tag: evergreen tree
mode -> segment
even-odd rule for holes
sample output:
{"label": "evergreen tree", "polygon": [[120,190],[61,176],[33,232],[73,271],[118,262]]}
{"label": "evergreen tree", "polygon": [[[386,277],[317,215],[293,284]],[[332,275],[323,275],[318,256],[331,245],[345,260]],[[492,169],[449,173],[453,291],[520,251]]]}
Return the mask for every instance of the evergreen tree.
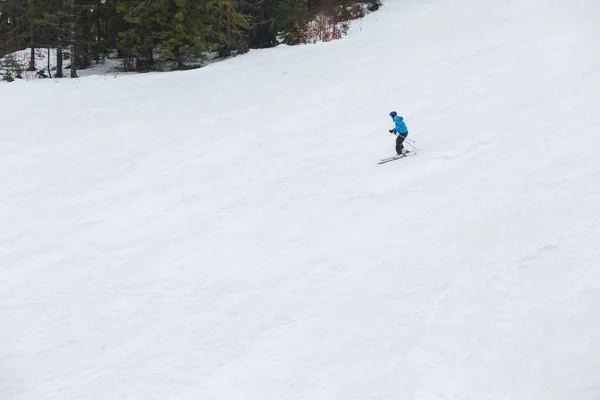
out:
{"label": "evergreen tree", "polygon": [[219,57],[228,57],[234,53],[239,54],[244,53],[248,51],[248,34],[251,30],[250,23],[250,18],[240,12],[240,4],[235,1],[230,0],[226,1],[214,2],[206,9],[210,11],[209,20],[211,24],[211,42],[215,43]]}
{"label": "evergreen tree", "polygon": [[91,14],[89,23],[91,27],[92,35],[90,48],[91,54],[91,58],[97,63],[102,61],[109,56],[112,51],[117,48],[118,31],[119,32],[125,29],[125,23],[122,18],[117,12],[117,0],[95,0],[96,4],[91,10]]}
{"label": "evergreen tree", "polygon": [[159,28],[155,33],[155,44],[162,60],[169,60],[176,61],[178,68],[182,68],[186,59],[200,58],[214,46],[210,41],[210,27],[208,19],[210,9],[213,4],[199,0],[169,0],[161,2],[159,14],[160,18]]}
{"label": "evergreen tree", "polygon": [[28,5],[27,0],[0,0],[0,51],[7,53],[22,49],[29,41],[30,31],[30,16],[28,12]]}
{"label": "evergreen tree", "polygon": [[118,0],[116,8],[117,12],[123,19],[125,23],[125,28],[118,33],[118,47],[124,58],[124,64],[125,70],[141,70],[148,69],[154,62],[154,35],[160,24],[161,19],[159,15],[160,7],[166,0]]}

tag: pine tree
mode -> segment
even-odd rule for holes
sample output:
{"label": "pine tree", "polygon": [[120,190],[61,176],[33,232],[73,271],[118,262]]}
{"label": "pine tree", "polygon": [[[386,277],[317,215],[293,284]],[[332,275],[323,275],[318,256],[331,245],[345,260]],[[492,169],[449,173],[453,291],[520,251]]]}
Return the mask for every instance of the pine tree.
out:
{"label": "pine tree", "polygon": [[118,47],[124,58],[124,64],[125,70],[141,70],[148,69],[154,62],[154,34],[159,25],[160,17],[157,17],[162,2],[167,0],[118,0],[116,7],[116,11],[123,19],[125,23],[125,27],[118,34]]}
{"label": "pine tree", "polygon": [[207,23],[208,13],[211,5],[207,2],[196,0],[172,0],[162,2],[159,15],[161,23],[158,30],[155,34],[155,43],[162,61],[170,60],[175,61],[179,70],[183,67],[185,60],[202,57],[212,47],[208,37],[210,32],[210,27]]}
{"label": "pine tree", "polygon": [[56,53],[57,61],[55,78],[63,78],[63,51],[65,43],[68,43],[65,30],[67,26],[65,23],[65,13],[63,9],[63,0],[30,0],[30,6],[34,10],[33,13],[39,17],[35,19],[35,22],[44,33],[42,39],[47,47],[51,47],[56,49]]}
{"label": "pine tree", "polygon": [[219,57],[227,57],[233,54],[241,54],[248,51],[248,37],[251,30],[250,22],[250,18],[240,12],[240,4],[232,0],[225,0],[227,1],[214,2],[209,6],[211,27],[212,34],[210,36],[211,41],[215,43]]}
{"label": "pine tree", "polygon": [[280,35],[284,39],[284,43],[295,44],[296,42],[290,39],[288,33],[306,22],[308,18],[308,4],[307,0],[248,0],[245,4],[245,10],[252,15],[252,21],[253,31],[249,41],[250,47],[255,48],[273,47],[279,44]]}
{"label": "pine tree", "polygon": [[23,48],[25,44],[29,42],[30,30],[30,18],[27,0],[0,0],[0,48],[2,52],[9,53]]}
{"label": "pine tree", "polygon": [[117,0],[96,0],[96,5],[91,10],[89,22],[91,29],[90,47],[91,57],[97,63],[103,61],[113,50],[117,48],[117,40],[118,34],[124,27],[124,22],[121,15],[118,14],[116,8]]}

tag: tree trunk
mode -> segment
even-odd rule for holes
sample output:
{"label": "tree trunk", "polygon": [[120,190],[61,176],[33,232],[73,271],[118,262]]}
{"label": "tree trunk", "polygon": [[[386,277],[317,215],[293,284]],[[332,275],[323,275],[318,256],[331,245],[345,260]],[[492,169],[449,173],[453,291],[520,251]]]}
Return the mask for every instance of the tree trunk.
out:
{"label": "tree trunk", "polygon": [[77,78],[77,59],[76,50],[75,29],[76,17],[75,13],[74,0],[70,0],[70,6],[69,4],[70,12],[70,16],[71,20],[69,30],[70,28],[70,43],[71,59],[70,78]]}
{"label": "tree trunk", "polygon": [[58,5],[57,20],[57,70],[55,76],[57,78],[63,78],[63,58],[62,37],[63,31],[61,11],[62,7],[62,3],[60,0]]}
{"label": "tree trunk", "polygon": [[35,60],[35,46],[32,42],[31,44],[31,51],[29,63],[28,71],[36,71]]}
{"label": "tree trunk", "polygon": [[59,41],[57,48],[57,70],[55,76],[57,78],[62,78],[63,76],[63,70],[62,72],[63,66],[63,52],[61,47],[60,38]]}
{"label": "tree trunk", "polygon": [[51,50],[49,47],[47,50],[47,67],[48,77],[51,78],[52,78],[51,69],[51,64],[50,60]]}
{"label": "tree trunk", "polygon": [[227,45],[227,56],[231,56],[231,3],[227,2],[229,3],[226,3],[226,15]]}
{"label": "tree trunk", "polygon": [[30,42],[31,48],[31,52],[29,64],[28,71],[36,71],[35,58],[35,52],[34,31],[34,27],[33,22],[30,22],[31,28],[31,37]]}
{"label": "tree trunk", "polygon": [[78,62],[78,67],[84,69],[90,66],[90,44],[93,40],[92,36],[91,29],[88,12],[87,8],[83,8],[82,13],[82,20],[83,34],[81,42],[80,51],[80,56]]}
{"label": "tree trunk", "polygon": [[[101,19],[99,15],[99,11],[97,11],[94,15],[96,26],[96,39],[95,37],[96,44],[101,41],[103,37],[101,27]],[[92,49],[93,55],[92,55],[97,65],[100,61],[100,54],[99,50],[97,46],[94,46]]]}
{"label": "tree trunk", "polygon": [[71,46],[71,58],[70,77],[73,78],[78,78],[77,72],[76,59],[76,47],[74,43],[72,43]]}

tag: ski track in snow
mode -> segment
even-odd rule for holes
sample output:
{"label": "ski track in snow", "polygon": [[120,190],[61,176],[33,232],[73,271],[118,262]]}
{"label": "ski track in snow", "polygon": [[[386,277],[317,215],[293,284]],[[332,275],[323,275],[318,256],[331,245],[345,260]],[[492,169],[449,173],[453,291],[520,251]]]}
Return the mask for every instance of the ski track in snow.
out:
{"label": "ski track in snow", "polygon": [[[591,0],[471,1],[393,0],[355,25],[343,41],[257,51],[194,71],[0,84],[0,324],[0,400],[118,399],[288,400],[311,399],[593,400],[600,398],[600,324],[599,215],[600,47],[599,3]],[[420,154],[379,166],[376,161],[395,152],[388,111],[395,109],[404,117]]]}

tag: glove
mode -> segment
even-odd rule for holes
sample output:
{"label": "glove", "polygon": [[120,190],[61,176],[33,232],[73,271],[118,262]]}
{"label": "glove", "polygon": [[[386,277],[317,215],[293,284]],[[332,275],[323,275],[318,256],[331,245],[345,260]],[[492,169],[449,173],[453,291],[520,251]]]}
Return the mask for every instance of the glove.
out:
{"label": "glove", "polygon": [[390,132],[388,133],[394,134],[395,133],[394,129],[392,129],[388,131]]}

